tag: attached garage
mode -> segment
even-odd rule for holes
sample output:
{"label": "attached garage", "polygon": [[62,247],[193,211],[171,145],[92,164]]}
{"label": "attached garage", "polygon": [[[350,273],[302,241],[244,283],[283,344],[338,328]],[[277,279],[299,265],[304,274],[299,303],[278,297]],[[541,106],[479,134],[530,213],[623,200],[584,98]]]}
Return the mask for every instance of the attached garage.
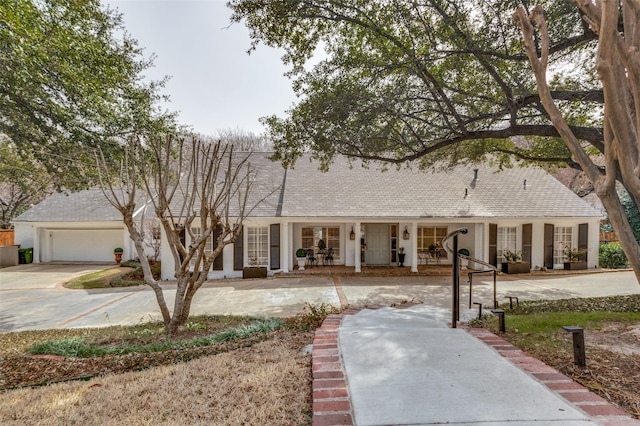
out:
{"label": "attached garage", "polygon": [[[33,248],[33,262],[115,262],[114,249],[120,247],[124,250],[123,259],[130,259],[135,251],[124,225],[122,215],[105,197],[104,193],[98,188],[76,192],[67,192],[55,193],[15,219],[15,242],[25,248]],[[144,194],[141,194],[139,205],[144,207]]]}
{"label": "attached garage", "polygon": [[113,251],[116,247],[122,247],[124,239],[124,233],[123,229],[66,229],[62,230],[49,230],[49,237],[51,261],[83,261],[90,262],[94,261],[103,262],[113,262],[114,258]]}

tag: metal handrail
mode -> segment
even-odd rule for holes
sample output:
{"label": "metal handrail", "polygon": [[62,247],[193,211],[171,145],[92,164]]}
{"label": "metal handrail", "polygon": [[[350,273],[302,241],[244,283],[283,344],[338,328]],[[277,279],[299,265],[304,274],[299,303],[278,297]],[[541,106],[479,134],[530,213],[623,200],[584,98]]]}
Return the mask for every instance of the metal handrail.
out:
{"label": "metal handrail", "polygon": [[[459,257],[457,256],[458,244],[458,235],[467,233],[468,232],[467,228],[461,228],[451,232],[442,240],[443,248],[449,253],[453,253],[452,278],[452,322],[451,324],[452,328],[456,328],[459,317],[459,296],[460,286],[459,273],[460,275],[459,266]],[[449,241],[452,237],[453,241],[453,250],[449,246]]]}
{"label": "metal handrail", "polygon": [[498,304],[497,299],[497,267],[481,260],[473,258],[469,256],[458,254],[459,258],[468,260],[486,267],[487,270],[476,271],[472,271],[467,273],[469,282],[469,310],[472,306],[472,294],[473,284],[472,282],[473,274],[486,273],[493,272],[493,290],[494,308],[497,308]]}
{"label": "metal handrail", "polygon": [[[452,327],[457,328],[456,322],[459,320],[459,313],[460,271],[460,259],[470,260],[489,268],[489,270],[480,272],[493,272],[494,288],[494,308],[497,308],[497,271],[496,267],[481,260],[457,253],[458,249],[458,242],[457,237],[461,234],[465,234],[469,231],[463,227],[449,233],[442,241],[442,245],[445,250],[453,256],[453,269],[452,273],[453,287]],[[472,290],[472,279],[473,273],[469,273],[470,292],[469,299],[469,305],[471,308]],[[453,239],[453,249],[449,245],[450,239]]]}

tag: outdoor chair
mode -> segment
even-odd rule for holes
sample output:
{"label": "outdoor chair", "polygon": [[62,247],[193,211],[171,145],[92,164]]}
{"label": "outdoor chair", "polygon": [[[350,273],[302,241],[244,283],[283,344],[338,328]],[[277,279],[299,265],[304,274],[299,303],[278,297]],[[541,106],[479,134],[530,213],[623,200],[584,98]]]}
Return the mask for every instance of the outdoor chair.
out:
{"label": "outdoor chair", "polygon": [[334,264],[334,260],[333,256],[334,250],[333,248],[329,248],[327,254],[324,259],[324,264],[330,264],[332,267]]}
{"label": "outdoor chair", "polygon": [[314,264],[317,265],[318,263],[318,259],[319,258],[315,257],[313,248],[309,248],[307,251],[307,265],[313,266]]}

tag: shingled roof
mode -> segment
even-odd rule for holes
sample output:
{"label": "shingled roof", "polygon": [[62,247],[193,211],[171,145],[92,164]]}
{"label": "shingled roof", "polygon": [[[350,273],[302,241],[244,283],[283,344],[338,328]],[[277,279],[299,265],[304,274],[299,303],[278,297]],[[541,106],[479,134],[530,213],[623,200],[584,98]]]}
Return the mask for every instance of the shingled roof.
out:
{"label": "shingled roof", "polygon": [[[250,160],[251,166],[257,170],[250,205],[263,200],[252,212],[251,217],[330,218],[472,218],[601,217],[600,213],[545,171],[536,167],[514,168],[499,171],[487,165],[461,166],[446,172],[422,171],[415,168],[390,169],[385,171],[374,165],[367,168],[357,161],[351,162],[339,156],[326,172],[320,172],[317,162],[311,162],[308,156],[300,158],[293,169],[285,171],[280,164],[270,161],[266,153],[253,153]],[[15,222],[45,221],[49,222],[122,221],[120,213],[107,202],[99,188],[80,192],[55,194],[18,217]],[[478,179],[474,181],[474,169],[478,169]]]}
{"label": "shingled roof", "polygon": [[104,196],[102,190],[98,189],[90,189],[76,192],[66,191],[53,194],[41,202],[14,219],[14,222],[79,222],[102,221],[122,221],[122,214],[112,206]]}
{"label": "shingled roof", "polygon": [[[421,171],[417,169],[392,169],[384,171],[373,165],[366,169],[358,160],[351,165],[345,158],[337,158],[326,173],[319,172],[317,163],[305,158],[298,160],[294,169],[288,172],[281,216],[290,217],[452,218],[480,217],[495,218],[554,217],[601,217],[598,212],[544,170],[533,167],[507,169],[500,171],[487,165],[461,166],[446,172]],[[474,181],[474,171],[478,168],[478,179]]]}

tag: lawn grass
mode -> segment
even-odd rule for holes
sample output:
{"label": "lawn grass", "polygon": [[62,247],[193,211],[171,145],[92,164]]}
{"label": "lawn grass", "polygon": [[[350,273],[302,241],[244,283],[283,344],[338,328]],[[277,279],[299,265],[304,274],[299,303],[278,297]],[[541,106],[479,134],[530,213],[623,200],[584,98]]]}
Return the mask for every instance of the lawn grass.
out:
{"label": "lawn grass", "polygon": [[[526,351],[532,351],[541,348],[553,349],[561,351],[572,350],[568,340],[569,335],[561,328],[565,326],[580,326],[587,332],[600,330],[607,324],[612,322],[627,323],[640,322],[640,312],[580,312],[571,311],[567,312],[556,312],[507,315],[509,341]],[[493,332],[498,330],[494,323],[495,328]]]}
{"label": "lawn grass", "polygon": [[74,279],[64,284],[65,287],[71,289],[84,289],[107,288],[111,287],[109,282],[118,275],[124,275],[131,271],[131,268],[110,268],[108,269],[102,270],[90,273]]}
{"label": "lawn grass", "polygon": [[[534,357],[539,359],[636,417],[640,417],[640,342],[636,336],[640,334],[640,295],[546,301],[529,301],[511,309],[508,303],[501,306],[506,312],[506,332],[500,333],[497,318],[492,315],[485,315],[481,318],[470,321],[469,325],[485,327]],[[584,331],[587,366],[582,368],[574,364],[572,335],[563,330],[562,326],[581,326]]]}
{"label": "lawn grass", "polygon": [[[311,325],[322,321],[330,309],[323,306],[286,320],[231,316],[215,316],[207,315],[191,317],[182,331],[168,337],[161,322],[91,329],[69,329],[0,333],[0,425],[48,424],[92,424],[108,425],[137,424],[243,425],[250,424],[289,425],[310,425],[312,412],[311,359],[308,351],[302,349],[313,342]],[[35,356],[27,353],[28,348],[42,344],[46,356]],[[64,356],[49,356],[54,351]]]}

